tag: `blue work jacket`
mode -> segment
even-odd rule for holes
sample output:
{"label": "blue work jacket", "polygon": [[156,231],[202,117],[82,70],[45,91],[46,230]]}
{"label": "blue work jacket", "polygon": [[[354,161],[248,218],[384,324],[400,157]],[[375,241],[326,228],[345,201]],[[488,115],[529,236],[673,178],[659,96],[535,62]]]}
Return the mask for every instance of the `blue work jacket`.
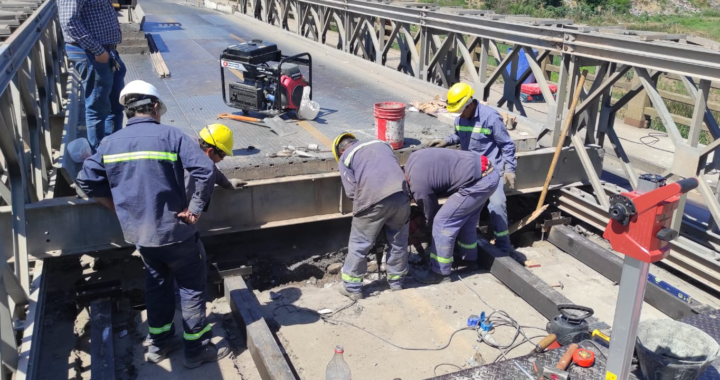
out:
{"label": "blue work jacket", "polygon": [[[157,247],[184,241],[196,233],[196,226],[184,223],[176,215],[187,208],[194,214],[200,214],[210,200],[214,184],[214,164],[204,153],[196,142],[177,128],[161,124],[150,117],[134,117],[127,121],[127,127],[103,139],[96,154],[85,160],[77,179],[81,188],[91,197],[112,197],[125,239],[129,243],[145,247]],[[185,170],[195,179],[195,191],[189,203],[186,196],[184,178]]]}
{"label": "blue work jacket", "polygon": [[499,173],[508,172],[514,173],[517,165],[515,145],[504,124],[502,116],[493,108],[477,103],[475,115],[469,119],[457,117],[455,121],[455,133],[445,138],[447,143],[453,145],[461,144],[461,150],[467,150],[475,152],[487,157]]}

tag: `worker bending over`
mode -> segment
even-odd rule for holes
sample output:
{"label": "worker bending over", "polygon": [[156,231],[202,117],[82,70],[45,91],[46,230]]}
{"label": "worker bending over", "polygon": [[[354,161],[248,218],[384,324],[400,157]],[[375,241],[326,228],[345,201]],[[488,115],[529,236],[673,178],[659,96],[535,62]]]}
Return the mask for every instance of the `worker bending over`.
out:
{"label": "worker bending over", "polygon": [[[85,160],[78,182],[83,190],[101,204],[116,212],[126,241],[136,245],[145,265],[146,288],[145,292],[149,330],[148,360],[157,363],[181,345],[175,334],[173,284],[176,279],[181,294],[185,353],[183,364],[189,368],[195,368],[207,362],[216,361],[228,355],[227,348],[217,349],[210,341],[212,331],[206,317],[205,302],[206,275],[205,252],[195,226],[213,191],[213,164],[193,140],[179,129],[159,123],[166,108],[155,87],[143,81],[132,81],[121,91],[120,99],[128,118],[127,127],[105,138],[101,143],[96,154]],[[188,203],[184,186],[184,171],[190,172],[196,190]]]}
{"label": "worker bending over", "polygon": [[[220,162],[227,156],[233,156],[232,147],[233,149],[233,132],[227,126],[220,124],[211,124],[202,129],[199,134],[198,144],[204,153],[216,164]],[[219,186],[225,189],[242,189],[247,183],[239,179],[229,179],[214,165],[214,183]],[[186,192],[190,197],[194,192],[194,182],[191,176],[186,171],[185,180]]]}
{"label": "worker bending over", "polygon": [[333,153],[338,165],[345,193],[353,200],[353,217],[347,257],[342,270],[343,286],[339,289],[340,293],[354,300],[362,299],[362,282],[367,269],[367,256],[381,230],[385,228],[389,246],[386,263],[388,284],[393,291],[402,289],[403,280],[408,271],[408,224],[410,212],[410,200],[407,183],[402,170],[390,146],[378,139],[360,143],[351,133],[343,133],[336,138],[333,144]]}
{"label": "worker bending over", "polygon": [[[516,148],[506,129],[502,116],[494,109],[488,106],[482,105],[473,97],[474,91],[470,86],[464,83],[457,83],[448,90],[447,108],[449,112],[461,114],[455,120],[455,133],[443,139],[434,140],[427,146],[434,147],[441,147],[460,144],[462,150],[469,150],[488,157],[494,168],[503,179],[503,184],[507,183],[510,190],[515,190]],[[503,186],[498,186],[497,190],[491,195],[488,208],[495,235],[495,246],[505,252],[510,252],[512,248],[509,237],[506,200]]]}
{"label": "worker bending over", "polygon": [[[428,249],[430,256],[430,271],[417,273],[415,277],[418,281],[428,284],[436,284],[448,281],[453,261],[453,253],[456,240],[465,265],[477,264],[477,238],[476,227],[483,206],[499,186],[500,177],[487,158],[474,152],[430,148],[417,151],[411,154],[405,166],[405,172],[413,199],[424,211],[428,225],[432,226],[432,242]],[[437,200],[442,197],[449,197],[441,208]]]}

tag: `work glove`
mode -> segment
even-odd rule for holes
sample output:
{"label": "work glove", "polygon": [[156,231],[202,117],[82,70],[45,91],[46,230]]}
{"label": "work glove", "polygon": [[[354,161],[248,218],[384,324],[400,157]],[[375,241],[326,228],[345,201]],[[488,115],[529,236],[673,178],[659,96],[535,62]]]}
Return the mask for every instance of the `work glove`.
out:
{"label": "work glove", "polygon": [[505,172],[504,175],[503,180],[503,184],[508,184],[509,186],[508,185],[509,190],[515,190],[515,181],[516,177],[514,172]]}
{"label": "work glove", "polygon": [[428,147],[440,147],[438,148],[446,147],[448,144],[445,139],[435,139],[428,143]]}
{"label": "work glove", "polygon": [[247,182],[240,179],[232,178],[234,179],[229,179],[229,181],[231,185],[233,190],[236,190],[243,189]]}

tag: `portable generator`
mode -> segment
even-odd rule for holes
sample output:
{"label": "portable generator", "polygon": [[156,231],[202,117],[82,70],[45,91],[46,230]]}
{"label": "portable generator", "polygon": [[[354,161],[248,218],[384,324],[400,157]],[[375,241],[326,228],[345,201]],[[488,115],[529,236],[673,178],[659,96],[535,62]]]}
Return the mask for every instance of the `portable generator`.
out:
{"label": "portable generator", "polygon": [[[228,106],[240,109],[247,115],[249,110],[268,115],[278,114],[299,109],[304,87],[312,85],[312,60],[309,53],[303,53],[292,56],[283,56],[276,44],[259,40],[253,40],[247,42],[227,47],[221,54],[220,61],[223,100]],[[226,70],[234,70],[234,74],[243,78],[239,81],[226,84],[225,75]],[[308,78],[303,75],[300,66],[307,66]]]}

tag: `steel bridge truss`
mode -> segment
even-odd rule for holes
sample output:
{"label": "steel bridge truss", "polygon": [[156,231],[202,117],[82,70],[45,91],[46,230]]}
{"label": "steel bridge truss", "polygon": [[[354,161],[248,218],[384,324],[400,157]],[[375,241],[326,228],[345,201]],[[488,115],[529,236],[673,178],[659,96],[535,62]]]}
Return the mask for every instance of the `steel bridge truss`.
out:
{"label": "steel bridge truss", "polygon": [[[574,146],[594,191],[594,204],[607,211],[609,205],[609,195],[583,147],[599,145],[614,150],[633,189],[637,186],[638,169],[634,168],[614,127],[617,112],[643,91],[647,94],[675,147],[674,164],[663,175],[672,174],[676,177],[698,177],[700,193],[712,216],[706,228],[720,224],[720,192],[709,185],[705,174],[719,168],[720,158],[714,153],[720,145],[720,127],[707,105],[711,85],[720,81],[720,44],[692,36],[625,30],[621,28],[575,25],[572,21],[498,15],[490,11],[439,7],[424,3],[396,3],[355,0],[238,0],[238,11],[322,44],[330,44],[330,34],[338,41],[331,46],[383,66],[388,66],[388,55],[394,48],[400,62],[391,68],[422,80],[435,83],[446,88],[463,80],[471,84],[484,101],[489,100],[491,87],[502,81],[502,96],[497,105],[527,116],[520,98],[520,85],[533,73],[547,103],[545,126],[552,137],[552,145]],[[684,139],[657,87],[658,80],[663,74],[680,77],[694,104],[688,137]],[[558,142],[562,123],[565,118],[582,68],[595,67],[594,81],[583,89],[572,128],[566,141]],[[713,232],[705,231],[709,238],[679,238],[677,243],[684,246],[678,253],[702,261],[716,259]],[[559,57],[557,92],[554,97],[541,63],[550,55]],[[620,99],[612,99],[611,90],[620,79],[631,75],[638,79]],[[674,219],[674,228],[681,229],[686,198],[684,196]],[[705,146],[699,146],[700,130],[705,128],[715,141]],[[720,271],[711,270],[712,283],[720,290]],[[520,54],[528,61],[528,68],[518,73]],[[505,54],[500,47],[511,46]]]}

